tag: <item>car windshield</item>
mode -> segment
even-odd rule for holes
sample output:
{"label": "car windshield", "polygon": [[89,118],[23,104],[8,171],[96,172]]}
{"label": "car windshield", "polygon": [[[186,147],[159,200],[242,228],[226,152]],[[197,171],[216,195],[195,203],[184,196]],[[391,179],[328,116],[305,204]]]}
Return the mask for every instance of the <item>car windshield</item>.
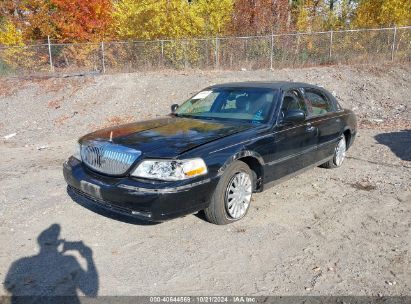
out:
{"label": "car windshield", "polygon": [[259,123],[267,122],[275,100],[276,91],[272,89],[258,88],[218,88],[201,91],[184,103],[173,113],[178,116],[185,117],[208,119],[235,120],[240,120]]}

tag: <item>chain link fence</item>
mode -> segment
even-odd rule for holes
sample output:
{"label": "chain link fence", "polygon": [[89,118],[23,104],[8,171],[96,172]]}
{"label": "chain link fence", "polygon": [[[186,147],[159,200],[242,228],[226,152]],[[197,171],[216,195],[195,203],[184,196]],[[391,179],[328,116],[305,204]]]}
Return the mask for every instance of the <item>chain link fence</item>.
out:
{"label": "chain link fence", "polygon": [[47,42],[43,44],[14,47],[0,46],[0,75],[74,74],[95,72],[104,73],[147,71],[166,69],[269,69],[337,64],[363,63],[388,61],[403,62],[411,62],[411,26],[407,27],[303,33],[280,34],[246,37],[225,37],[202,39],[110,42],[63,44]]}

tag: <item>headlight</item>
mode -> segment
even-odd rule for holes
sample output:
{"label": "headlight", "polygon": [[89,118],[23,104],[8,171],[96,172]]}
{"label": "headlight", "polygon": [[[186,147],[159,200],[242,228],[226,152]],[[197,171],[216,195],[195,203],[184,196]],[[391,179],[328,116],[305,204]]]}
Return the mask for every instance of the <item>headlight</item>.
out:
{"label": "headlight", "polygon": [[183,180],[206,174],[207,172],[207,168],[204,162],[201,158],[194,158],[196,159],[178,160],[145,160],[132,172],[131,176],[153,179],[169,181]]}
{"label": "headlight", "polygon": [[74,150],[74,152],[72,156],[77,159],[81,161],[81,153],[80,151],[81,147],[79,143],[76,143]]}

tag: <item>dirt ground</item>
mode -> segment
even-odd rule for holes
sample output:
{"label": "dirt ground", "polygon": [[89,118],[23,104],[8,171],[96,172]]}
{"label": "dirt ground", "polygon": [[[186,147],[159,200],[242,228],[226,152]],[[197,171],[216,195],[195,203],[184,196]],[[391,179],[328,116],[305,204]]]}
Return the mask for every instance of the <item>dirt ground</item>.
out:
{"label": "dirt ground", "polygon": [[[411,66],[344,66],[271,71],[211,72],[183,72],[145,73],[36,79],[0,79],[0,280],[0,295],[17,294],[70,294],[74,292],[89,295],[381,295],[411,295]],[[321,85],[333,92],[344,106],[354,109],[361,122],[360,132],[342,168],[331,170],[316,168],[255,196],[246,219],[228,226],[218,226],[207,223],[201,215],[193,215],[156,225],[144,225],[124,222],[101,216],[74,202],[67,194],[62,172],[62,162],[73,152],[75,140],[82,134],[103,126],[167,115],[171,104],[180,102],[210,84],[240,80],[284,80],[303,81]],[[66,240],[55,244],[56,239]]]}

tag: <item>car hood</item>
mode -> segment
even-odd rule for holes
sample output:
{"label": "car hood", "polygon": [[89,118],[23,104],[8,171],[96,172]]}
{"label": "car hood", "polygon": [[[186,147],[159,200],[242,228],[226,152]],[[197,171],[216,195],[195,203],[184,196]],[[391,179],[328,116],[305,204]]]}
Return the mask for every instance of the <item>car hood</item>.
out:
{"label": "car hood", "polygon": [[204,144],[245,130],[253,127],[248,124],[244,124],[220,122],[183,118],[172,117],[139,122],[122,125],[97,131],[84,136],[80,139],[80,143],[93,140],[104,141],[111,141],[115,144],[121,145],[141,151],[145,155],[150,157],[167,158],[173,157]]}

